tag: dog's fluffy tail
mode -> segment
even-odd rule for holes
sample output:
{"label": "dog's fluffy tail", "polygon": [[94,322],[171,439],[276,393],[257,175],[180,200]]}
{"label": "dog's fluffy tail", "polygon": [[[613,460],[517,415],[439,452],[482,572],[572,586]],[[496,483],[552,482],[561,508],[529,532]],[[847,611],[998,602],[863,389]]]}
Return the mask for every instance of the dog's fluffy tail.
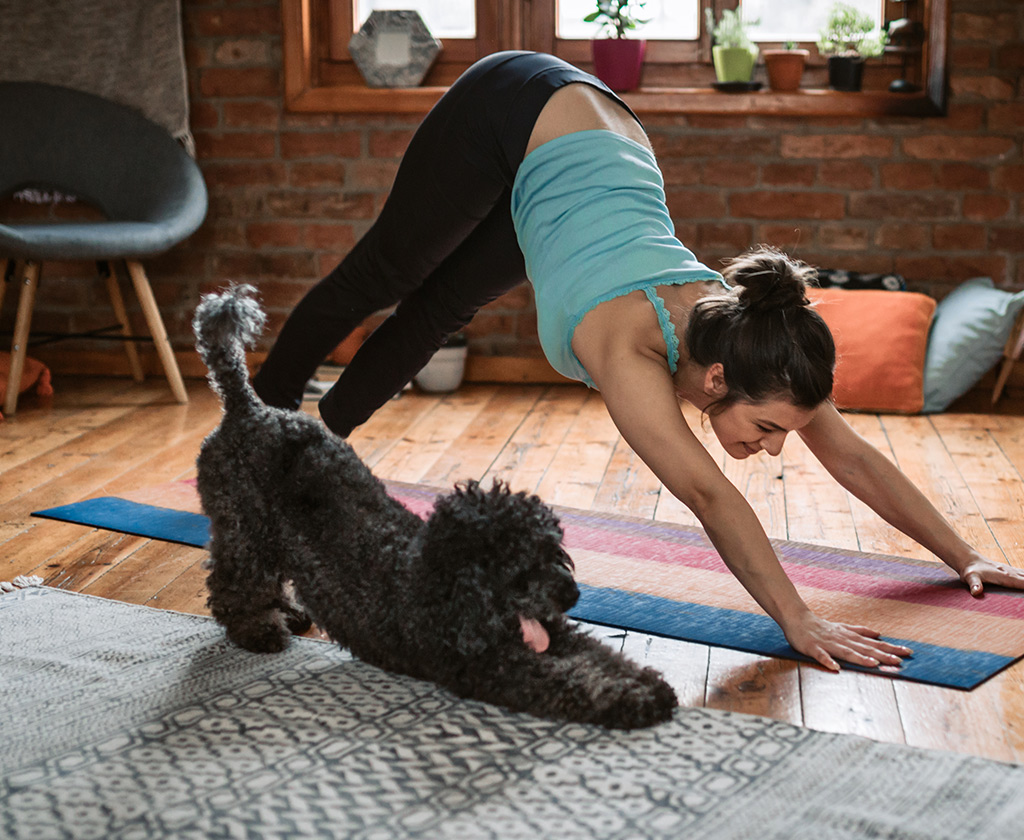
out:
{"label": "dog's fluffy tail", "polygon": [[233,285],[223,292],[205,295],[196,310],[193,321],[197,350],[209,370],[208,378],[214,391],[220,396],[226,411],[252,409],[262,404],[249,383],[248,371],[245,359],[245,348],[253,343],[262,332],[266,322],[266,316],[256,299],[256,289],[250,285]]}

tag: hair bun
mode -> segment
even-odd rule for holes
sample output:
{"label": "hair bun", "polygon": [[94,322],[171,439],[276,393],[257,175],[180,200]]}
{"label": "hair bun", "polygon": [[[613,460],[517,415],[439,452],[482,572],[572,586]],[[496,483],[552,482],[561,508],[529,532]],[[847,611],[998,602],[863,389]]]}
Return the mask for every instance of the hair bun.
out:
{"label": "hair bun", "polygon": [[792,259],[777,249],[763,246],[733,259],[722,274],[730,284],[738,287],[738,301],[746,311],[781,311],[807,306],[809,302],[806,292],[807,285],[816,278],[816,271],[810,266]]}

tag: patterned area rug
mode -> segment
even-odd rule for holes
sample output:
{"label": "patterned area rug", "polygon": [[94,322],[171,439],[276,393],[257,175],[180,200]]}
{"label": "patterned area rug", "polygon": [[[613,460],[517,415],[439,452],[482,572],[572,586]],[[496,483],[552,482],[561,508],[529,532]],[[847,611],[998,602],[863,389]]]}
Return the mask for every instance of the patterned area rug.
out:
{"label": "patterned area rug", "polygon": [[[806,602],[818,613],[835,621],[872,626],[890,640],[910,647],[915,653],[898,668],[867,669],[851,665],[843,667],[959,689],[971,689],[1024,656],[1024,592],[988,587],[984,597],[976,600],[944,565],[934,562],[863,553],[775,539],[774,545],[785,570]],[[766,615],[732,575],[700,529],[626,516],[556,508],[566,533],[566,546],[574,560],[582,597],[572,613],[573,617],[609,626],[778,657],[808,661],[789,646],[780,628]],[[208,521],[202,513],[193,483],[179,482],[144,489],[126,496],[97,498],[33,514],[199,546],[208,542]],[[428,515],[439,488],[388,482],[389,492],[420,515]]]}
{"label": "patterned area rug", "polygon": [[212,620],[41,588],[28,588],[0,596],[0,837],[23,838],[347,838],[373,840],[396,838],[565,838],[752,838],[786,840],[1019,838],[1024,819],[1024,767],[876,743],[862,738],[825,734],[757,717],[700,709],[680,709],[672,723],[630,734],[544,721],[457,699],[427,683],[388,674],[354,660],[330,644],[299,638],[283,655],[253,655],[231,646]]}

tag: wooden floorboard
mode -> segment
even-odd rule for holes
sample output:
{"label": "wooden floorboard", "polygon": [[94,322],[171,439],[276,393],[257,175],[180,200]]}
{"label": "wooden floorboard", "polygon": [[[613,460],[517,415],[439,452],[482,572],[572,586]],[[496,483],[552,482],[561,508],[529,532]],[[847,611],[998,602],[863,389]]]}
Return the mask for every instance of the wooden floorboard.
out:
{"label": "wooden floorboard", "polygon": [[[0,424],[0,581],[35,572],[51,585],[123,601],[206,615],[203,551],[29,516],[32,510],[189,478],[202,439],[218,422],[219,406],[203,381],[188,381],[189,406],[175,404],[161,379],[139,384],[120,379],[57,380],[54,398],[24,397],[17,414]],[[616,433],[598,393],[572,385],[473,385],[447,396],[409,391],[387,404],[350,437],[351,444],[382,478],[445,487],[463,479],[504,480],[515,490],[535,491],[554,504],[694,525],[695,517],[665,490]],[[969,693],[846,671],[836,676],[813,666],[607,628],[592,630],[633,658],[662,670],[684,703],[764,715],[819,729],[1006,760],[1024,761],[1024,666],[1017,664]],[[927,417],[848,415],[853,427],[902,468],[965,536],[993,559],[1024,563],[1024,417],[1002,404],[999,414],[950,414]],[[920,558],[931,556],[837,486],[795,435],[777,458],[764,455],[738,462],[726,457],[705,418],[687,409],[686,417],[715,460],[746,496],[771,537]]]}

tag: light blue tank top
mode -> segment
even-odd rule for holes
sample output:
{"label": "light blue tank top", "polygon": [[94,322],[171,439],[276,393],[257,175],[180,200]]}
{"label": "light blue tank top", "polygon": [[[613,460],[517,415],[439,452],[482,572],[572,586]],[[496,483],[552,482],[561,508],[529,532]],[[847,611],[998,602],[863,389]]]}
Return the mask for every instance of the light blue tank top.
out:
{"label": "light blue tank top", "polygon": [[663,179],[651,150],[633,140],[608,130],[586,130],[561,136],[538,147],[523,160],[514,181],[511,200],[512,218],[536,300],[540,344],[548,360],[561,375],[595,386],[571,348],[573,333],[584,315],[600,303],[642,289],[655,308],[665,338],[670,370],[674,374],[679,359],[678,341],[662,299],[656,293],[657,286],[714,280],[724,283],[720,274],[704,266],[674,235],[674,226],[666,206]]}

